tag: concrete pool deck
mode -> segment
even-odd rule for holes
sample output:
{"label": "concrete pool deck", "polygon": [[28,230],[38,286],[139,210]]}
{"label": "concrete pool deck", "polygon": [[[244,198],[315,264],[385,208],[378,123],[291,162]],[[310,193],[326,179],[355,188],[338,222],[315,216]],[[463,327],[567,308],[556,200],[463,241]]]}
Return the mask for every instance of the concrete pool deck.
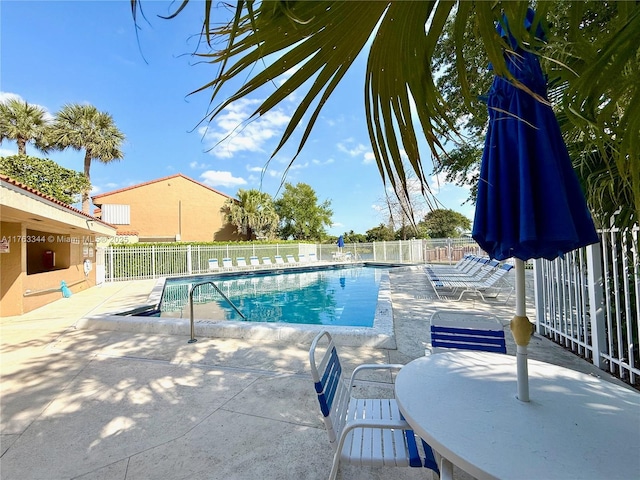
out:
{"label": "concrete pool deck", "polygon": [[[76,328],[77,321],[98,314],[132,309],[146,302],[155,280],[108,284],[75,294],[22,316],[0,318],[1,364],[0,476],[3,480],[70,479],[94,480],[183,479],[327,479],[333,455],[324,430],[308,370],[308,342],[198,337],[198,343],[188,344],[188,335],[164,335],[102,330],[84,330]],[[491,311],[507,324],[513,314],[514,302],[476,301],[470,297],[460,302],[438,302],[420,268],[406,268],[390,273],[397,350],[350,345],[339,347],[346,371],[361,363],[406,363],[424,354],[429,314],[436,308]],[[544,338],[535,335],[530,345],[530,357],[562,365],[624,384],[585,361]],[[367,468],[342,465],[338,477],[344,479],[431,479],[428,469]],[[392,378],[372,375],[358,390],[392,391]],[[456,468],[454,478],[464,480],[472,478]],[[514,354],[515,347],[508,333],[508,354]],[[534,316],[529,294],[528,316]]]}

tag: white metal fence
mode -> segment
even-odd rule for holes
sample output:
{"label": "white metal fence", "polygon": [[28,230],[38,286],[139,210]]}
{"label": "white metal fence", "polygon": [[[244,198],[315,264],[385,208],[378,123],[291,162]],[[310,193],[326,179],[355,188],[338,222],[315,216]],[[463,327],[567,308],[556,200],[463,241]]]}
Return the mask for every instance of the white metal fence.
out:
{"label": "white metal fence", "polygon": [[[638,246],[639,227],[622,231],[614,229],[601,232],[601,243],[571,252],[554,261],[536,260],[534,264],[534,291],[538,332],[636,387],[640,386],[640,261]],[[314,252],[320,261],[331,261],[339,250],[337,245],[287,243],[266,245],[232,244],[222,246],[200,245],[185,245],[119,246],[107,248],[97,254],[97,262],[103,261],[104,280],[108,282],[208,273],[209,259],[216,258],[221,266],[223,258],[230,258],[235,265],[237,257],[270,257],[273,263],[275,255],[308,255]],[[467,253],[482,254],[477,245],[470,239],[438,239],[346,244],[341,251],[360,261],[402,263],[443,262],[454,263]]]}
{"label": "white metal fence", "polygon": [[469,239],[440,239],[438,240],[416,240],[346,244],[341,250],[334,244],[307,244],[301,243],[267,244],[188,245],[165,245],[159,244],[140,246],[120,246],[108,247],[100,251],[97,258],[104,262],[104,280],[109,282],[124,280],[134,280],[208,273],[210,259],[217,259],[219,265],[223,265],[223,259],[229,258],[235,266],[237,258],[244,257],[247,262],[250,256],[257,256],[261,261],[268,256],[274,263],[276,254],[285,257],[290,253],[296,260],[302,255],[315,254],[319,261],[330,261],[335,259],[337,253],[350,253],[352,258],[359,261],[405,263],[438,262],[456,262],[467,253],[480,253],[474,241]]}
{"label": "white metal fence", "polygon": [[601,243],[568,253],[554,261],[536,260],[534,267],[534,276],[536,307],[537,331],[586,359],[635,386],[640,387],[640,357],[639,346],[640,324],[640,260],[638,248],[638,226],[626,230],[612,229],[600,232]]}

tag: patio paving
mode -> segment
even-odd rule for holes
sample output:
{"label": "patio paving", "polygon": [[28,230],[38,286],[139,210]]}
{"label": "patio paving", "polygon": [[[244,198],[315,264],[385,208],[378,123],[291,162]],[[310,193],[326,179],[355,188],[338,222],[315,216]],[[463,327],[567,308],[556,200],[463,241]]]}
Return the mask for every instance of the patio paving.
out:
{"label": "patio paving", "polygon": [[[87,316],[133,308],[145,303],[155,280],[108,284],[83,291],[21,316],[0,319],[1,361],[0,477],[4,480],[103,479],[131,480],[154,479],[327,479],[333,457],[321,419],[308,368],[308,343],[295,344],[264,340],[259,342],[239,339],[199,338],[197,343],[187,344],[188,336],[149,335],[116,331],[75,329],[75,322]],[[436,308],[491,311],[507,324],[513,314],[514,302],[465,300],[460,302],[438,301],[420,267],[407,267],[390,273],[397,349],[391,350],[367,347],[338,347],[348,374],[358,363],[406,363],[424,354],[429,314]],[[625,384],[544,338],[535,335],[530,345],[530,357],[561,365]],[[428,469],[366,468],[342,465],[338,477],[344,479],[431,479]],[[368,391],[392,393],[392,378],[372,375],[359,388],[359,394]],[[508,354],[516,354],[511,336],[507,334]],[[456,468],[454,478],[464,480],[472,478]],[[533,308],[529,294],[528,313],[533,318]],[[528,276],[528,291],[533,290]]]}

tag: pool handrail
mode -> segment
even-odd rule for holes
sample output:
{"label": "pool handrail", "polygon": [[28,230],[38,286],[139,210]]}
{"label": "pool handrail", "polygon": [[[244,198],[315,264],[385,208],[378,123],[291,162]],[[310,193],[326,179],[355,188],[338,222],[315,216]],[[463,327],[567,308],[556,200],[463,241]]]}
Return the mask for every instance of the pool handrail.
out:
{"label": "pool handrail", "polygon": [[197,284],[192,287],[189,293],[190,317],[190,339],[187,343],[193,343],[197,341],[194,334],[194,323],[193,300],[193,294],[196,289],[197,288],[203,285],[209,284],[213,286],[215,290],[219,293],[244,320],[248,320],[246,318],[233,302],[224,294],[214,282],[210,281],[206,281]]}

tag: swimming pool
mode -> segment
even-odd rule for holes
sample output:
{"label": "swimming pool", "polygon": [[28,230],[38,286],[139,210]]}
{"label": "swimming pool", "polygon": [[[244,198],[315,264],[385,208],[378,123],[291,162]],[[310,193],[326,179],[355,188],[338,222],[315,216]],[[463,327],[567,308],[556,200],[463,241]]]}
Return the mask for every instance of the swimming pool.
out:
{"label": "swimming pool", "polygon": [[[258,342],[262,340],[302,343],[310,343],[319,331],[326,330],[330,332],[337,344],[343,345],[395,349],[396,345],[394,327],[390,276],[392,271],[414,268],[410,266],[382,264],[365,262],[360,264],[377,270],[381,273],[372,327],[311,324],[297,324],[274,321],[247,321],[225,320],[223,316],[218,319],[201,319],[194,315],[195,331],[196,337],[231,338]],[[76,322],[76,329],[107,330],[155,335],[175,335],[190,338],[190,319],[188,308],[176,313],[177,317],[161,316],[149,316],[157,313],[167,279],[160,278],[150,293],[146,301],[133,310],[91,315]],[[217,274],[218,279],[235,275],[243,275],[247,279],[267,273],[276,273],[281,269],[272,271],[262,270]],[[335,265],[322,265],[286,268],[287,272],[316,270],[320,268],[328,270],[343,267]],[[192,282],[196,277],[183,278]]]}
{"label": "swimming pool", "polygon": [[[321,268],[301,270],[285,270],[214,275],[187,278],[167,279],[164,288],[160,305],[160,317],[185,318],[190,317],[189,292],[193,290],[194,317],[199,319],[259,322],[277,322],[301,324],[368,327],[373,326],[381,278],[388,275],[388,269],[360,266],[349,266],[340,268]],[[211,284],[206,282],[213,282],[244,316],[244,319]]]}

